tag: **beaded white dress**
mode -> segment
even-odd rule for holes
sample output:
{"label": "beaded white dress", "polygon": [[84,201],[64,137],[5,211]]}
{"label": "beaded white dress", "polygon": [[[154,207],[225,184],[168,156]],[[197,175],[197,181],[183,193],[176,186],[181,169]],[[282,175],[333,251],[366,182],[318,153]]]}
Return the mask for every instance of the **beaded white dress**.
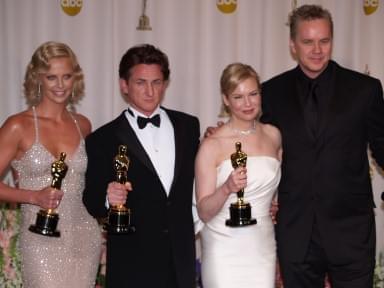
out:
{"label": "beaded white dress", "polygon": [[[64,288],[74,287],[78,288],[95,287],[96,276],[100,258],[101,240],[101,231],[95,218],[89,215],[82,203],[82,192],[84,188],[87,159],[84,140],[76,121],[72,116],[80,134],[81,140],[76,152],[68,159],[68,155],[65,161],[68,166],[68,170],[61,187],[64,193],[62,200],[56,211],[59,215],[59,220],[57,228],[61,234],[60,238],[44,236],[30,232],[28,229],[31,224],[35,224],[36,214],[40,209],[38,206],[25,204],[21,205],[21,227],[19,245],[21,256],[23,287],[30,288]],[[52,180],[51,171],[51,165],[56,159],[39,141],[38,121],[35,109],[33,109],[35,125],[35,142],[27,152],[23,155],[21,159],[12,161],[11,165],[18,175],[20,188],[38,190],[50,185]]]}
{"label": "beaded white dress", "polygon": [[[248,156],[247,163],[247,186],[244,192],[245,201],[250,203],[252,207],[252,218],[256,218],[258,224],[235,228],[226,226],[225,222],[229,217],[229,207],[231,203],[236,202],[236,193],[232,193],[219,213],[204,226],[201,231],[201,245],[202,279],[204,288],[271,288],[275,287],[276,244],[274,234],[274,227],[269,213],[271,201],[276,191],[281,176],[280,163],[277,159],[267,156]],[[226,159],[217,168],[217,188],[223,184],[232,170],[231,159]]]}

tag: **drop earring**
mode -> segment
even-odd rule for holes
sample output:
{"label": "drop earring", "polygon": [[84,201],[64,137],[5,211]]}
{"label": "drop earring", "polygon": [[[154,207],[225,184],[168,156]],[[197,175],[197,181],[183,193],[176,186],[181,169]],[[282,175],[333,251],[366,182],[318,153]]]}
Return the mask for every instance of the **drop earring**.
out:
{"label": "drop earring", "polygon": [[38,89],[36,97],[36,99],[38,102],[41,98],[41,85],[39,82],[38,87]]}

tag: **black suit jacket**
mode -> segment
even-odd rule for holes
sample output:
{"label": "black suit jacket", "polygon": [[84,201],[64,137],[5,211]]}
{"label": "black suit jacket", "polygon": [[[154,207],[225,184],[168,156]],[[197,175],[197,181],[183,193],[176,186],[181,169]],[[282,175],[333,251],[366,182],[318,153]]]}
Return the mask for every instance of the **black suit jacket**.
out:
{"label": "black suit jacket", "polygon": [[276,125],[282,133],[283,147],[282,176],[278,192],[279,206],[277,230],[278,250],[280,256],[294,261],[303,259],[307,250],[314,221],[316,221],[327,257],[334,263],[343,263],[352,259],[360,259],[364,257],[375,257],[375,235],[374,206],[367,153],[368,145],[379,165],[384,167],[384,107],[382,87],[379,80],[357,72],[345,69],[331,60],[332,77],[330,85],[331,89],[323,107],[318,137],[314,138],[307,127],[298,90],[297,78],[299,73],[299,67],[279,75],[264,83],[262,87],[263,99],[263,121]]}
{"label": "black suit jacket", "polygon": [[119,145],[125,144],[128,148],[127,156],[131,159],[128,171],[128,180],[133,184],[133,190],[129,193],[126,206],[132,209],[132,221],[135,225],[137,230],[134,234],[123,236],[117,236],[109,235],[107,239],[107,287],[128,287],[132,288],[153,287],[165,287],[166,280],[169,275],[169,269],[175,269],[180,288],[194,288],[195,276],[195,252],[193,222],[191,209],[194,172],[194,161],[199,142],[199,123],[197,118],[180,112],[165,109],[174,127],[175,141],[175,164],[174,179],[168,197],[149,158],[123,113],[116,119],[93,132],[86,140],[86,146],[88,157],[88,166],[86,174],[86,186],[83,196],[83,201],[90,214],[96,217],[104,217],[108,214],[105,206],[107,185],[116,179],[113,163]]}

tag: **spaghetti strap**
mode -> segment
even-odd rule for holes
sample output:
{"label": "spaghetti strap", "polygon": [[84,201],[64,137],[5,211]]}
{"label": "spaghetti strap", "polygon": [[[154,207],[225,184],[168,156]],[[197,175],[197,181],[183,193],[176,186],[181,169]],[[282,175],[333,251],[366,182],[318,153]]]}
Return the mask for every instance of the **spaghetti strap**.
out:
{"label": "spaghetti strap", "polygon": [[85,139],[84,138],[83,136],[77,120],[72,113],[73,112],[68,111],[75,124],[81,139]]}
{"label": "spaghetti strap", "polygon": [[34,118],[35,135],[35,143],[38,143],[39,141],[39,136],[38,121],[37,114],[35,108],[35,106],[32,106],[32,110]]}

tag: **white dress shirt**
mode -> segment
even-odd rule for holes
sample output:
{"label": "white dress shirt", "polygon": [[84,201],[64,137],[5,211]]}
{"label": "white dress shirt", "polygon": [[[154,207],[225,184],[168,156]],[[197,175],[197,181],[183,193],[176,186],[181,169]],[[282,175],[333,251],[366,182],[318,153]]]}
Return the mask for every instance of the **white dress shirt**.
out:
{"label": "white dress shirt", "polygon": [[158,107],[150,117],[159,114],[160,116],[160,127],[156,127],[152,123],[148,123],[143,129],[138,128],[137,117],[139,116],[147,118],[144,114],[140,113],[131,106],[127,106],[133,115],[128,110],[124,113],[126,117],[143,147],[148,155],[155,169],[168,196],[170,191],[174,176],[175,162],[175,139],[173,126],[166,112],[162,108]]}

